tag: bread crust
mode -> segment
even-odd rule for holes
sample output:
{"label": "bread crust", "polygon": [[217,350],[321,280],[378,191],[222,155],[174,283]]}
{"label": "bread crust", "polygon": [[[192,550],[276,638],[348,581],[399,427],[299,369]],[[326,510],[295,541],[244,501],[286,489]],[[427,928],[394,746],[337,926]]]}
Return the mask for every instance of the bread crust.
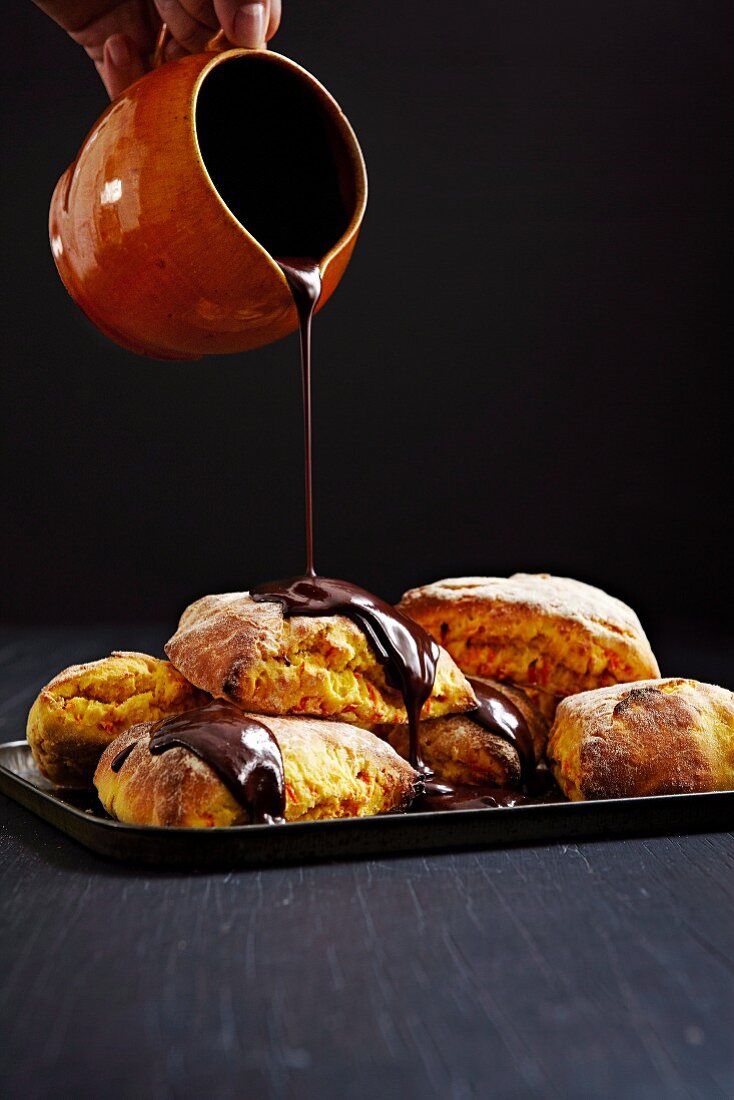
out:
{"label": "bread crust", "polygon": [[[247,592],[205,596],[185,609],[177,631],[164,648],[168,657],[187,679],[214,696],[228,699],[245,709],[265,715],[305,715],[332,717],[364,726],[407,721],[400,693],[387,684],[384,671],[361,629],[346,616],[285,617],[281,603],[253,601]],[[434,688],[422,714],[432,716],[464,711],[475,705],[473,691],[451,657],[442,650]]]}
{"label": "bread crust", "polygon": [[[471,786],[488,785],[518,787],[521,780],[521,765],[517,750],[505,740],[475,722],[470,713],[423,721],[420,726],[420,742],[423,759],[439,778],[452,783]],[[494,680],[484,679],[485,682],[507,697],[520,711],[527,723],[532,737],[536,761],[543,759],[547,742],[549,723],[521,690]],[[409,733],[405,725],[390,727],[381,727],[380,732],[401,755],[407,758],[409,749]]]}
{"label": "bread crust", "polygon": [[201,705],[209,698],[187,681],[169,662],[140,653],[117,651],[100,660],[68,667],[57,674],[41,691],[31,708],[27,722],[27,736],[36,764],[43,775],[59,786],[78,787],[90,786],[96,766],[105,747],[129,726],[144,720],[154,720]]}
{"label": "bread crust", "polygon": [[597,588],[572,579],[542,574],[515,574],[509,578],[469,577],[445,580],[407,591],[397,607],[422,625],[449,652],[466,675],[509,681],[524,689],[547,718],[552,719],[559,701],[568,695],[619,682],[628,682],[660,676],[658,665],[636,614],[628,606]]}
{"label": "bread crust", "polygon": [[[287,822],[374,815],[406,808],[414,796],[417,773],[386,744],[373,734],[349,724],[310,718],[268,717],[265,723],[280,745],[284,766]],[[154,723],[143,723],[128,730],[104,751],[93,779],[103,806],[116,819],[133,824],[181,827],[223,827],[250,823],[246,809],[237,801],[211,767],[187,749],[176,747],[156,756],[147,749]],[[110,767],[116,755],[133,742],[137,742],[117,773]],[[243,717],[263,719],[252,713]]]}
{"label": "bread crust", "polygon": [[604,688],[567,698],[559,705],[549,739],[548,759],[558,784],[569,799],[578,800],[724,790],[734,788],[734,693],[724,688],[681,678],[666,678]]}
{"label": "bread crust", "polygon": [[[474,786],[486,785],[517,787],[521,778],[519,758],[513,747],[472,721],[468,714],[423,721],[420,730],[421,754],[425,763],[438,778],[454,784]],[[409,750],[409,734],[406,726],[385,727],[386,737],[391,746],[403,757],[407,758]]]}

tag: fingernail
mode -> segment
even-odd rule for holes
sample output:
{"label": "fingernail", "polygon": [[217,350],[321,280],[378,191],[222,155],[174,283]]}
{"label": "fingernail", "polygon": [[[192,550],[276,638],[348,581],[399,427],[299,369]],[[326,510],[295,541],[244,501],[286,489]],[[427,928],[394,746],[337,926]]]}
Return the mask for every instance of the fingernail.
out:
{"label": "fingernail", "polygon": [[106,47],[110,60],[114,67],[121,69],[129,67],[131,63],[131,54],[129,46],[124,36],[111,36],[106,43]]}
{"label": "fingernail", "polygon": [[261,3],[246,3],[241,6],[235,17],[234,24],[234,37],[237,45],[250,48],[256,48],[263,45],[266,31],[265,20],[265,6]]}

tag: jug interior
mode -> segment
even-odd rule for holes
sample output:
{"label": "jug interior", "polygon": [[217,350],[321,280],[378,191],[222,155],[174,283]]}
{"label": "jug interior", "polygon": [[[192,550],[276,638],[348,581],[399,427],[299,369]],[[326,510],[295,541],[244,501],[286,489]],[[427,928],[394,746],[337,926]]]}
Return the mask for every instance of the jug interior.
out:
{"label": "jug interior", "polygon": [[198,93],[195,115],[196,132],[203,162],[218,193],[238,221],[272,256],[323,258],[347,231],[357,202],[353,154],[320,97],[305,78],[267,55],[251,54],[225,60],[206,73]]}

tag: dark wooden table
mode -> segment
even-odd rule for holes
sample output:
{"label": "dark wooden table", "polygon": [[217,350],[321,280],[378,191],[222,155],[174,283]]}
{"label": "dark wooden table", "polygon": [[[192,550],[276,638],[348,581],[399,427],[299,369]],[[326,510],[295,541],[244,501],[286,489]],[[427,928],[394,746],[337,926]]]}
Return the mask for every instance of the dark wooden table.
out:
{"label": "dark wooden table", "polygon": [[[213,1097],[383,1098],[564,1097],[734,1097],[734,836],[722,834],[602,842],[201,875],[140,873],[96,857],[8,800],[0,797],[0,911],[2,915],[2,997],[0,1093],[5,1097]],[[103,655],[114,647],[159,651],[166,629],[118,627],[85,631],[5,631],[1,637],[0,741],[23,737],[25,713],[44,679],[71,661]],[[704,677],[705,655],[689,673]]]}

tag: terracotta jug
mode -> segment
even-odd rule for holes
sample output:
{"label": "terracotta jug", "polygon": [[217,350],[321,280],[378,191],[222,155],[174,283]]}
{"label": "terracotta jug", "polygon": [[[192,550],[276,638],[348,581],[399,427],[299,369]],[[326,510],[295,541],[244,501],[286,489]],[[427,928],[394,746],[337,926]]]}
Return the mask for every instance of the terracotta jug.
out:
{"label": "terracotta jug", "polygon": [[152,70],[113,102],[88,135],[76,159],[56,185],[50,208],[50,239],[54,259],[65,286],[87,317],[110,338],[131,351],[163,359],[184,359],[254,349],[294,332],[298,320],[286,279],[273,256],[318,259],[323,281],[322,307],[336,287],[351,256],[367,202],[366,169],[355,134],[336,102],[316,79],[291,60],[266,50],[229,49],[187,56]]}

